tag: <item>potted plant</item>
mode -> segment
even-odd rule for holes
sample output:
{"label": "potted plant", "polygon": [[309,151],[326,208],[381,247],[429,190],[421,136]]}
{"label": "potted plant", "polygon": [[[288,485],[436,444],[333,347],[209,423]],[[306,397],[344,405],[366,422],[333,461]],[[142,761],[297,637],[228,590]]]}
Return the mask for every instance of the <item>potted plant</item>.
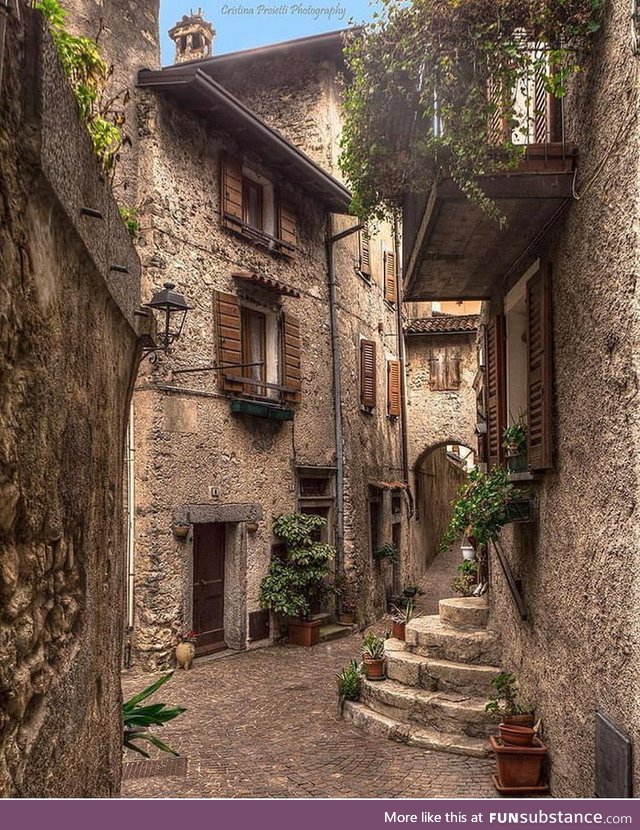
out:
{"label": "potted plant", "polygon": [[519,692],[515,676],[509,672],[502,672],[492,679],[491,683],[495,690],[494,694],[485,706],[485,711],[494,715],[500,716],[502,724],[533,727],[533,711],[531,707],[520,703],[518,699]]}
{"label": "potted plant", "polygon": [[537,737],[533,737],[531,744],[527,746],[516,746],[506,744],[502,739],[491,736],[489,740],[496,759],[497,769],[497,776],[494,776],[494,783],[498,791],[503,794],[520,794],[545,790],[547,789],[541,780],[542,768],[547,752],[547,748]]}
{"label": "potted plant", "polygon": [[399,640],[405,641],[405,634],[406,624],[419,615],[415,613],[413,601],[409,599],[404,607],[398,607],[396,606],[392,608],[392,637]]}
{"label": "potted plant", "polygon": [[191,669],[195,656],[195,648],[199,634],[192,629],[187,632],[180,635],[178,644],[175,649],[176,665],[178,668]]}
{"label": "potted plant", "polygon": [[385,674],[384,667],[385,663],[384,648],[385,638],[370,632],[364,637],[362,647],[362,655],[365,673],[368,680],[381,680],[385,679]]}
{"label": "potted plant", "polygon": [[503,430],[502,443],[507,455],[507,467],[512,472],[522,472],[527,470],[527,457],[526,453],[527,441],[527,435],[526,414],[521,411],[514,422]]}
{"label": "potted plant", "polygon": [[389,541],[382,544],[374,553],[374,559],[378,562],[387,562],[391,564],[397,563],[397,552],[394,543]]}
{"label": "potted plant", "polygon": [[478,565],[476,561],[463,560],[457,567],[457,574],[452,583],[452,588],[455,593],[465,597],[471,596],[476,588],[477,584],[477,571]]}
{"label": "potted plant", "polygon": [[471,543],[466,535],[463,539],[461,546],[461,553],[464,560],[473,562],[476,558],[476,554],[475,547]]}
{"label": "potted plant", "polygon": [[346,700],[355,701],[359,699],[361,689],[362,669],[355,660],[351,660],[349,664],[336,674],[336,678],[338,689],[338,694],[340,702]]}
{"label": "potted plant", "polygon": [[355,621],[356,606],[355,601],[347,597],[343,597],[340,602],[340,611],[338,619],[338,623],[345,625],[353,625]]}
{"label": "potted plant", "polygon": [[284,617],[288,617],[288,638],[290,643],[305,646],[316,645],[319,641],[320,621],[312,619],[312,604],[329,592],[327,580],[330,575],[330,562],[334,555],[334,547],[316,540],[316,532],[326,523],[324,518],[311,514],[294,513],[275,518],[273,526],[274,534],[285,542],[286,548],[286,557],[272,560],[267,574],[261,582],[260,604],[262,608]]}

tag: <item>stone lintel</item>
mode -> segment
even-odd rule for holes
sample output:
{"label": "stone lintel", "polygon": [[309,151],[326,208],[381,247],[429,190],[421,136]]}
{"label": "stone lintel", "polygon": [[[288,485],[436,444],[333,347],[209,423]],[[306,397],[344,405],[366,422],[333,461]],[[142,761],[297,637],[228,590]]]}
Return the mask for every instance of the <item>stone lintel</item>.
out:
{"label": "stone lintel", "polygon": [[262,506],[258,504],[245,503],[235,504],[196,504],[186,505],[174,511],[174,522],[201,523],[224,523],[255,522],[261,520],[263,516]]}

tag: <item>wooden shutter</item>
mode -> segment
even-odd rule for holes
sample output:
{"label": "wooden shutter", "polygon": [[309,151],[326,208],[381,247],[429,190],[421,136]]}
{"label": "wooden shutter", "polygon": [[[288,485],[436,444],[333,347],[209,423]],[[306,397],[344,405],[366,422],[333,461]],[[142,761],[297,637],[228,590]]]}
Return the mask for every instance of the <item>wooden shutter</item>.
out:
{"label": "wooden shutter", "polygon": [[552,449],[552,325],[551,302],[551,273],[549,264],[542,263],[538,272],[527,282],[527,316],[528,424],[527,451],[529,468],[536,470],[546,469],[553,466]]}
{"label": "wooden shutter", "polygon": [[487,432],[488,464],[490,468],[503,462],[504,452],[502,445],[502,434],[506,424],[505,365],[505,321],[503,315],[497,315],[488,326],[486,333],[486,359],[487,363],[486,374],[487,398]]}
{"label": "wooden shutter", "polygon": [[368,340],[362,340],[360,344],[360,370],[361,404],[366,407],[375,407],[376,403],[376,342]]}
{"label": "wooden shutter", "polygon": [[280,196],[278,200],[277,221],[278,219],[278,237],[284,244],[280,247],[280,251],[284,254],[290,257],[296,257],[298,241],[297,234],[297,223],[296,214],[291,205],[284,199]]}
{"label": "wooden shutter", "polygon": [[243,217],[243,189],[242,166],[240,160],[232,156],[224,155],[221,162],[221,196],[220,200],[223,226],[238,230],[242,227]]}
{"label": "wooden shutter", "polygon": [[389,360],[387,363],[387,414],[390,416],[399,416],[401,413],[401,363],[397,360]]}
{"label": "wooden shutter", "polygon": [[370,242],[368,231],[366,227],[359,231],[358,237],[359,243],[359,270],[361,274],[371,279],[371,277]]}
{"label": "wooden shutter", "polygon": [[384,256],[384,299],[391,304],[397,302],[397,281],[396,258],[395,254],[390,251],[385,251]]}
{"label": "wooden shutter", "polygon": [[461,359],[457,351],[447,348],[445,351],[445,388],[448,390],[459,390],[461,383]]}
{"label": "wooden shutter", "polygon": [[431,391],[441,391],[445,389],[445,368],[444,366],[445,354],[439,350],[435,350],[430,353],[429,362],[430,369],[429,378],[430,387]]}
{"label": "wooden shutter", "polygon": [[283,336],[282,349],[283,368],[282,375],[282,382],[284,386],[290,387],[292,391],[283,393],[287,401],[296,401],[300,400],[301,378],[301,340],[300,325],[297,319],[286,313],[283,317],[283,325],[282,332]]}
{"label": "wooden shutter", "polygon": [[[242,363],[241,328],[241,320],[239,304],[236,295],[215,291],[214,296],[214,316],[217,340],[217,364]],[[228,369],[221,369],[218,373],[218,380],[220,388],[225,391],[243,392],[243,384],[228,380],[231,376],[239,377],[244,371],[236,366]]]}

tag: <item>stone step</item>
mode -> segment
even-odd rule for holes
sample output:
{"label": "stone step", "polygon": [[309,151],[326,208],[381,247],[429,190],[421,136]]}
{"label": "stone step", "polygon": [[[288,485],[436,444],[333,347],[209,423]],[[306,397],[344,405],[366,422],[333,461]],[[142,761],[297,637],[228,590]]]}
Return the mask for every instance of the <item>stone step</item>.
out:
{"label": "stone step", "polygon": [[372,710],[360,702],[344,701],[342,713],[343,718],[370,734],[430,750],[447,752],[461,755],[481,758],[489,755],[491,750],[487,740],[440,732],[408,723],[401,723]]}
{"label": "stone step", "polygon": [[404,650],[404,643],[401,644],[402,648],[395,648],[396,641],[388,640],[386,645],[387,669],[388,678],[411,687],[421,688],[431,691],[451,691],[474,696],[488,698],[492,692],[491,680],[501,671],[500,667],[476,664],[461,663],[421,656]]}
{"label": "stone step", "polygon": [[487,627],[489,608],[485,597],[456,597],[439,600],[439,616],[442,623],[454,628],[465,629],[483,629]]}
{"label": "stone step", "polygon": [[319,636],[320,642],[327,642],[342,638],[351,635],[357,626],[343,625],[335,623],[328,623],[321,626],[320,629]]}
{"label": "stone step", "polygon": [[393,680],[373,682],[364,680],[362,684],[361,701],[374,711],[397,722],[409,723],[441,732],[476,738],[487,737],[495,732],[495,722],[485,712],[486,700],[444,691],[434,692],[406,686]]}
{"label": "stone step", "polygon": [[498,665],[500,661],[500,650],[498,640],[494,633],[484,630],[466,630],[453,628],[442,623],[438,615],[418,617],[406,625],[406,648],[413,653],[441,660],[449,660],[454,662],[490,665]]}

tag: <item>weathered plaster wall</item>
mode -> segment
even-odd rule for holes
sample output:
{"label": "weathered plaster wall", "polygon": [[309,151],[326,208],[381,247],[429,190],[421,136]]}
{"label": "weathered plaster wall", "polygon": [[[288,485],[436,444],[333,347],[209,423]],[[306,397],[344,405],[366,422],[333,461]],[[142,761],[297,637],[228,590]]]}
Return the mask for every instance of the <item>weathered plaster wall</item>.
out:
{"label": "weathered plaster wall", "polygon": [[[538,251],[553,261],[553,313],[555,396],[555,468],[533,484],[539,500],[539,521],[506,534],[509,559],[522,582],[529,620],[519,620],[497,562],[492,562],[492,625],[503,633],[504,664],[518,674],[525,697],[534,703],[543,721],[551,759],[551,785],[555,796],[592,796],[594,792],[594,715],[598,709],[622,725],[636,739],[635,796],[640,795],[640,755],[637,744],[640,729],[640,642],[638,616],[640,585],[638,494],[638,220],[638,58],[630,54],[628,4],[615,2],[606,5],[606,18],[587,68],[574,82],[564,111],[568,114],[567,134],[580,150],[577,190],[583,197],[572,204],[564,226]],[[588,189],[587,183],[602,162],[603,168]]]}
{"label": "weathered plaster wall", "polygon": [[[121,475],[127,403],[138,352],[133,313],[139,302],[139,263],[106,183],[100,179],[88,136],[78,122],[75,103],[39,14],[22,7],[9,15],[0,103],[0,415],[0,795],[19,797],[112,796],[118,794],[121,765],[120,662],[123,543]],[[113,261],[127,267],[126,285],[108,269]],[[80,215],[80,206],[99,208],[104,219],[91,219]]]}

